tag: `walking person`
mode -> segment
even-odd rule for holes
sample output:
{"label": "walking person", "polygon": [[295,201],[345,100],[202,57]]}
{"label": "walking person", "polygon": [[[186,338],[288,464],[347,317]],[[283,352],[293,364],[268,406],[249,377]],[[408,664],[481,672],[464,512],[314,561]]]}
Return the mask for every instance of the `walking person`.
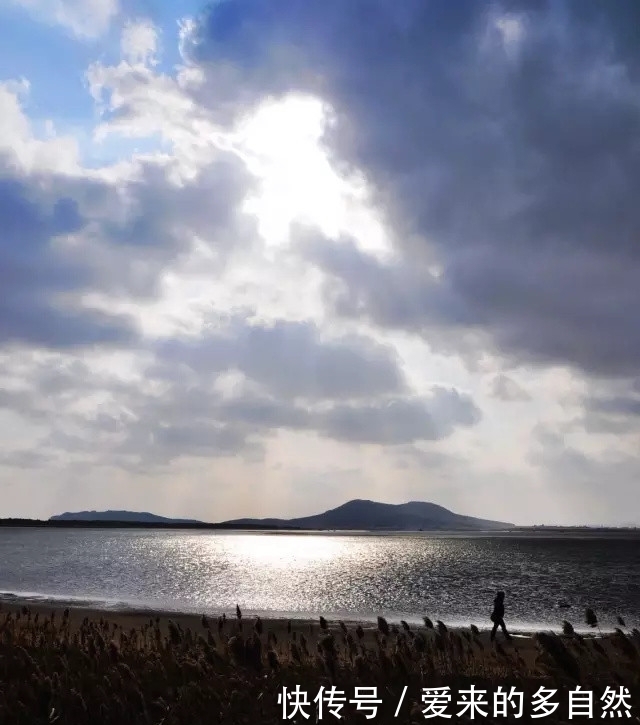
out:
{"label": "walking person", "polygon": [[492,642],[495,638],[498,627],[500,626],[506,639],[511,640],[512,638],[507,629],[504,620],[504,615],[505,611],[504,606],[504,600],[505,594],[503,591],[499,591],[494,599],[492,615],[489,617],[494,624],[491,633],[490,638]]}

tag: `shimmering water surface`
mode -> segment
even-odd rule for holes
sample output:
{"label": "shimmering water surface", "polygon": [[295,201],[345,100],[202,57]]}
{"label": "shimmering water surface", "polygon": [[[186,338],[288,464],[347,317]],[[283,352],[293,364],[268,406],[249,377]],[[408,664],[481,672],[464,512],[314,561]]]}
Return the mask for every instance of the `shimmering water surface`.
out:
{"label": "shimmering water surface", "polygon": [[511,538],[472,536],[283,534],[139,530],[56,529],[0,529],[0,590],[5,598],[17,595],[90,604],[101,607],[131,607],[214,613],[233,612],[238,602],[245,612],[298,617],[322,615],[347,619],[370,619],[382,614],[390,619],[416,621],[425,615],[453,624],[487,626],[493,595],[498,588],[506,590],[507,620],[516,627],[558,627],[564,618],[580,627],[586,605],[594,608],[604,626],[610,628],[619,614],[632,626],[640,625],[640,539],[609,538]]}

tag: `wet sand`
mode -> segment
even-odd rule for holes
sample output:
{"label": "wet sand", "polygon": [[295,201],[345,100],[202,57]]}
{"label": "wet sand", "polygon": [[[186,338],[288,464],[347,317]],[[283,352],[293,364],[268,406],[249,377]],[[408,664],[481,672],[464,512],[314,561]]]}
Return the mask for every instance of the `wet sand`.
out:
{"label": "wet sand", "polygon": [[[207,629],[216,631],[220,625],[218,617],[209,617],[203,620],[203,615],[146,609],[101,609],[83,606],[68,606],[70,631],[77,631],[86,619],[94,622],[107,621],[115,631],[129,632],[134,629],[138,630],[146,625],[158,626],[164,636],[168,635],[170,621],[185,630],[190,629],[195,636],[207,634]],[[259,618],[265,635],[271,632],[283,647],[275,647],[284,651],[292,633],[303,634],[311,647],[315,649],[319,638],[330,632],[340,639],[344,634],[340,620],[326,619],[326,629],[321,626],[319,617],[312,619],[269,617],[259,617],[244,614],[239,621],[235,612],[227,612],[221,630],[227,635],[237,632],[251,635]],[[485,628],[480,628],[479,640],[490,654],[498,645],[508,651],[514,651],[532,666],[538,651],[533,632],[511,631],[512,639],[507,641],[499,629],[495,641],[490,641],[490,624]],[[18,613],[27,607],[34,616],[38,612],[40,619],[50,617],[53,612],[59,620],[67,606],[29,600],[14,599],[0,602],[0,615],[4,612]],[[363,643],[368,646],[374,645],[379,634],[377,623],[369,621],[345,620],[343,625],[352,633],[359,625],[364,632]],[[429,633],[429,629],[424,625],[409,624],[411,631]],[[470,628],[448,627],[451,632],[469,632]],[[390,623],[389,627],[402,631],[402,625]]]}

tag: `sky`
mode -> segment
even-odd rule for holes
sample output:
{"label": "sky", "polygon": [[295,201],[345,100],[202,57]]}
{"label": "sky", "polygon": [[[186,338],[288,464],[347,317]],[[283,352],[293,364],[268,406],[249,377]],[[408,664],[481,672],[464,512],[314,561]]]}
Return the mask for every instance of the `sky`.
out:
{"label": "sky", "polygon": [[0,0],[0,516],[46,517],[66,510],[127,509],[214,521],[239,517],[304,516],[358,497],[388,502],[432,501],[458,512],[522,524],[640,525],[640,56],[636,40],[640,6],[634,1],[328,0],[184,0]]}

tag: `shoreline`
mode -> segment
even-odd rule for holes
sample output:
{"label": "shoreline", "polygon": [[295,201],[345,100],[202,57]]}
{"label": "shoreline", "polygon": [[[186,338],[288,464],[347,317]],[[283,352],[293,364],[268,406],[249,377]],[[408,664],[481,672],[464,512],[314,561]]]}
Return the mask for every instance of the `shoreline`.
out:
{"label": "shoreline", "polygon": [[431,529],[379,528],[310,528],[291,525],[262,524],[257,521],[244,524],[224,522],[137,521],[62,519],[9,518],[0,518],[0,528],[92,529],[115,530],[128,530],[132,529],[174,531],[196,531],[246,534],[251,533],[279,534],[392,536],[414,535],[454,537],[484,537],[563,538],[640,538],[640,527],[627,526],[621,527],[593,526],[563,526],[543,525],[523,526],[515,525],[492,528],[435,528]]}
{"label": "shoreline", "polygon": [[[71,621],[94,620],[102,619],[117,623],[123,628],[136,628],[152,620],[158,619],[166,624],[171,620],[186,627],[199,628],[203,617],[214,622],[224,616],[229,623],[236,620],[235,611],[211,610],[190,611],[149,606],[139,606],[115,602],[110,606],[102,606],[91,601],[60,597],[54,598],[38,595],[32,597],[1,593],[0,598],[0,614],[10,611],[16,613],[26,608],[43,616],[50,616],[52,612],[60,614],[68,608]],[[284,631],[288,626],[299,629],[319,628],[320,617],[325,620],[330,630],[340,629],[342,623],[351,628],[360,626],[366,631],[378,631],[378,615],[327,615],[293,612],[258,612],[251,610],[242,611],[244,622],[252,623],[259,619],[265,626]],[[560,623],[555,627],[547,625],[533,626],[510,624],[506,619],[508,630],[518,640],[532,640],[538,632],[562,634]],[[465,624],[444,622],[447,630],[458,633],[471,630],[472,625],[476,627],[483,637],[489,635],[493,625],[489,621],[485,623],[478,621]],[[583,637],[603,639],[614,634],[616,628],[574,626],[575,633]],[[404,620],[415,631],[429,630],[421,616],[407,616]],[[392,616],[383,616],[390,626],[402,627],[403,618]],[[503,641],[504,637],[499,629],[497,641]],[[435,627],[438,620],[433,619]]]}
{"label": "shoreline", "polygon": [[[14,620],[19,616],[19,627],[29,627],[24,616],[28,611],[31,621],[36,615],[40,622],[63,620],[68,609],[66,620],[71,635],[89,627],[107,628],[114,640],[122,635],[129,637],[148,629],[157,629],[165,639],[170,639],[175,626],[182,632],[190,632],[195,639],[209,637],[213,631],[222,642],[233,636],[252,637],[258,625],[267,641],[271,641],[278,658],[289,657],[291,638],[302,637],[307,641],[310,653],[316,652],[328,634],[337,641],[344,641],[348,631],[354,637],[360,627],[362,639],[358,642],[365,648],[376,649],[381,636],[377,620],[371,621],[325,618],[263,617],[244,611],[240,620],[234,612],[227,612],[221,625],[222,616],[175,612],[163,610],[141,610],[123,609],[103,610],[92,607],[55,604],[16,599],[10,602],[0,601],[0,623],[10,611]],[[490,629],[478,628],[479,632],[474,638],[487,657],[501,648],[526,662],[529,667],[533,667],[539,651],[534,632],[521,632],[516,629],[510,631],[512,639],[507,641],[500,630],[493,643],[490,639]],[[437,635],[437,622],[433,620],[434,629],[427,628],[423,622],[409,624],[412,635],[422,634],[431,642]],[[461,627],[445,625],[450,637],[471,636],[470,626]],[[404,629],[400,623],[385,619],[389,628],[389,638],[402,637]]]}

